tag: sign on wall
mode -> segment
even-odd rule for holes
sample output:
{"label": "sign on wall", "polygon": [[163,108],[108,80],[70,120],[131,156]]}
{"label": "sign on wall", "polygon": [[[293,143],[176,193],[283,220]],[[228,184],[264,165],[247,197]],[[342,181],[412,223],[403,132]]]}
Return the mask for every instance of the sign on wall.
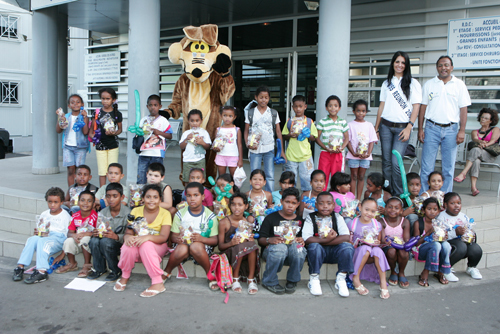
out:
{"label": "sign on wall", "polygon": [[455,69],[469,69],[500,68],[500,16],[494,16],[492,17],[475,18],[450,20],[448,30],[448,55],[450,55],[453,61]]}
{"label": "sign on wall", "polygon": [[71,2],[74,2],[78,0],[31,0],[31,11],[36,10],[44,8],[49,7],[55,6]]}
{"label": "sign on wall", "polygon": [[115,82],[120,81],[120,54],[119,50],[114,52],[106,52],[90,54],[85,55],[85,82]]}

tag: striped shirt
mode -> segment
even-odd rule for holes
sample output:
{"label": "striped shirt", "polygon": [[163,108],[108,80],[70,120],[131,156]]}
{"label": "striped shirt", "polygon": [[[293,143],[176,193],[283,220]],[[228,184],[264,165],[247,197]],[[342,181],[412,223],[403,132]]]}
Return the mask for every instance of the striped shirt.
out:
{"label": "striped shirt", "polygon": [[[318,131],[322,131],[320,139],[323,144],[328,147],[330,140],[330,136],[339,137],[341,146],[343,143],[343,134],[349,130],[349,127],[347,121],[339,117],[334,121],[328,116],[319,121],[316,126]],[[325,151],[324,149],[321,150]]]}

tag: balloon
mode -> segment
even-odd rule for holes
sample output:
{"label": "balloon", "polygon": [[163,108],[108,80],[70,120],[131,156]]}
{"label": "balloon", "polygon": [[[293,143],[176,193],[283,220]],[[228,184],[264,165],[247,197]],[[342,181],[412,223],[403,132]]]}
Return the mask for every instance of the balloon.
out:
{"label": "balloon", "polygon": [[410,195],[407,184],[405,168],[401,154],[396,150],[392,150],[392,154],[394,154],[398,160],[398,164],[400,168],[402,181],[403,190],[403,194],[400,195],[401,198],[407,202],[408,206],[410,206],[413,204],[410,198]]}
{"label": "balloon", "polygon": [[275,164],[284,164],[286,162],[284,158],[281,157],[281,152],[282,144],[280,139],[277,139],[277,151],[276,155],[274,159]]}
{"label": "balloon", "polygon": [[78,132],[85,126],[85,124],[83,116],[81,113],[82,112],[84,108],[82,106],[80,109],[80,113],[77,118],[73,126],[73,131]]}
{"label": "balloon", "polygon": [[232,189],[231,183],[230,185],[228,182],[224,188],[225,191],[228,192]]}
{"label": "balloon", "polygon": [[305,127],[302,131],[297,138],[298,141],[303,141],[311,136],[311,132],[309,128],[307,127]]}
{"label": "balloon", "polygon": [[417,244],[420,239],[420,236],[416,236],[409,239],[404,245],[404,249],[405,251],[409,251]]}
{"label": "balloon", "polygon": [[222,192],[221,191],[219,187],[215,187],[214,190],[216,194],[217,195],[221,195]]}
{"label": "balloon", "polygon": [[275,206],[269,209],[267,209],[265,210],[265,214],[268,215],[275,212],[282,210],[282,205],[278,205],[280,206]]}
{"label": "balloon", "polygon": [[212,226],[213,228],[213,221],[214,220],[210,219],[208,224],[208,228],[205,232],[201,233],[202,236],[207,238],[210,237]]}
{"label": "balloon", "polygon": [[218,195],[216,199],[218,202],[222,201],[223,197],[222,195]]}
{"label": "balloon", "polygon": [[216,186],[214,185],[216,184],[214,178],[211,176],[209,176],[208,179],[209,182],[212,186]]}
{"label": "balloon", "polygon": [[302,201],[303,202],[306,204],[308,204],[315,210],[316,210],[315,203],[316,203],[316,199],[315,197],[311,198],[310,198],[307,196],[305,196]]}
{"label": "balloon", "polygon": [[393,240],[393,238],[389,237],[386,236],[386,241],[390,241],[392,243],[389,245],[398,250],[404,250],[404,245],[402,244],[395,243]]}
{"label": "balloon", "polygon": [[143,129],[139,126],[141,118],[140,103],[140,96],[138,90],[134,90],[135,98],[135,103],[136,115],[135,124],[131,126],[129,126],[128,131],[135,134],[139,136],[143,136],[145,134],[144,133]]}
{"label": "balloon", "polygon": [[258,233],[254,233],[254,239],[258,239],[260,236]]}

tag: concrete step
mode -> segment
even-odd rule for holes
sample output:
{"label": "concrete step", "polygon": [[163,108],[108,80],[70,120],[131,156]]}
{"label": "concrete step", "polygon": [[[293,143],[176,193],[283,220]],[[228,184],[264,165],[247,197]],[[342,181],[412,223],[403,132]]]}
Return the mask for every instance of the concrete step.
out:
{"label": "concrete step", "polygon": [[32,234],[34,229],[36,225],[36,214],[13,210],[4,208],[0,208],[0,230],[3,231],[17,233],[22,234],[27,236]]}
{"label": "concrete step", "polygon": [[15,189],[0,187],[0,208],[35,214],[39,214],[47,209],[47,204],[44,198],[44,194]]}

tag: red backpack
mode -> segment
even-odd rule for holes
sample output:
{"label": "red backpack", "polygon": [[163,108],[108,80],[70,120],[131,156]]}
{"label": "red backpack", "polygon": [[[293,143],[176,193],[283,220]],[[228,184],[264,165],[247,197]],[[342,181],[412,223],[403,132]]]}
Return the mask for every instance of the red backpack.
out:
{"label": "red backpack", "polygon": [[229,298],[229,294],[227,290],[232,286],[233,280],[232,269],[227,258],[226,254],[217,255],[215,254],[210,257],[213,261],[210,268],[209,272],[207,274],[207,278],[211,281],[216,281],[222,293],[227,294],[223,302],[227,304]]}

